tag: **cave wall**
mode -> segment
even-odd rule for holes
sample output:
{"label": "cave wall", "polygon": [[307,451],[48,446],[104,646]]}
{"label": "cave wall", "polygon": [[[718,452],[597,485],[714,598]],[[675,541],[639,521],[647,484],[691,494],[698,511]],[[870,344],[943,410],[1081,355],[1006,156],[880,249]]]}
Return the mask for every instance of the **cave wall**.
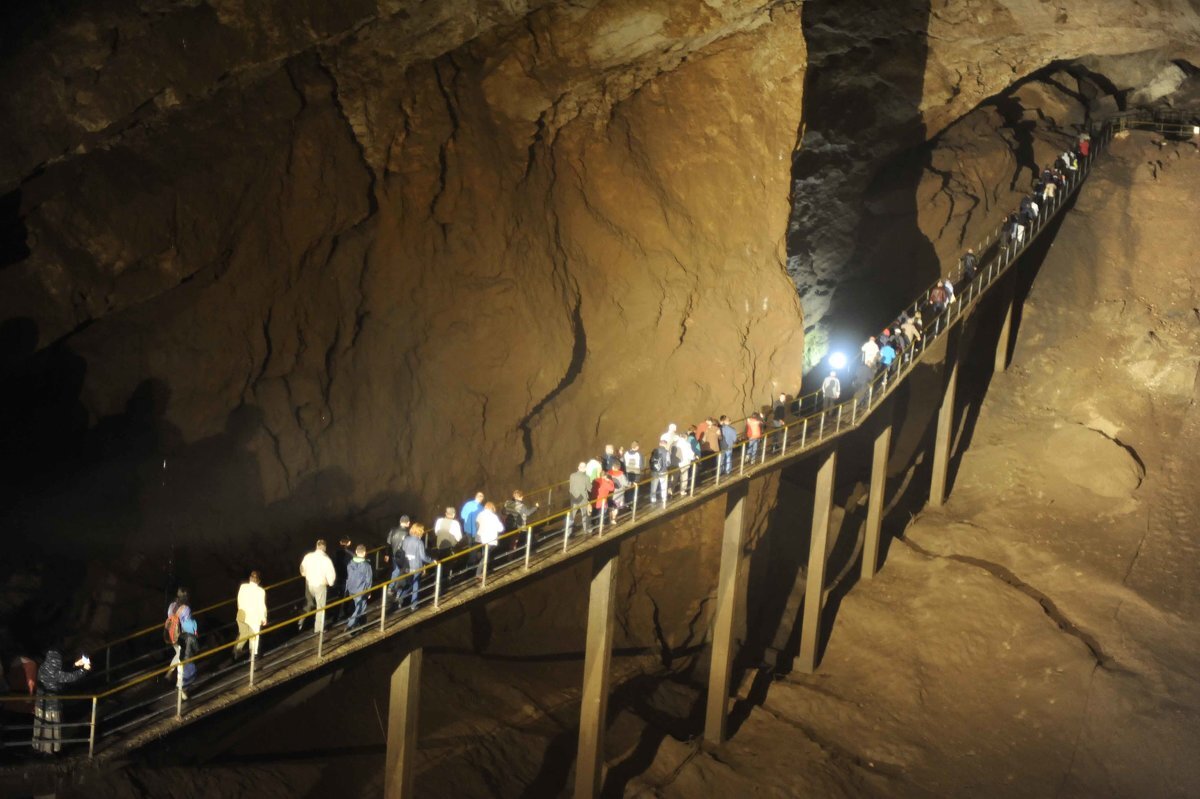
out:
{"label": "cave wall", "polygon": [[[1184,2],[1095,9],[1089,4],[908,4],[877,13],[869,3],[716,2],[650,7],[642,3],[300,3],[252,9],[238,2],[144,2],[57,5],[7,39],[0,71],[1,153],[0,365],[4,366],[3,489],[9,523],[26,543],[93,558],[107,554],[152,583],[143,566],[186,544],[239,573],[247,560],[279,562],[313,536],[347,528],[370,539],[400,511],[429,515],[480,487],[496,495],[561,479],[583,453],[638,437],[647,448],[664,424],[746,409],[799,386],[804,346],[811,356],[831,339],[824,315],[839,302],[867,319],[901,302],[1020,190],[1023,106],[953,132],[952,121],[1014,80],[1053,61],[1088,53],[1191,57],[1196,11]],[[813,146],[812,134],[843,136],[832,161],[818,165],[822,215],[788,218],[805,191],[791,170]],[[966,141],[1001,121],[1013,130],[981,174],[963,179],[981,148],[926,147],[928,136]],[[809,242],[813,260],[801,270],[785,269],[784,232]]]}
{"label": "cave wall", "polygon": [[[893,215],[912,216],[924,212],[921,169],[909,170],[906,180],[896,180],[896,161],[904,162],[979,104],[992,102],[1012,85],[1049,68],[1079,60],[1066,82],[1101,117],[1114,113],[1130,91],[1175,76],[1173,60],[1200,63],[1200,6],[1192,0],[1166,0],[1150,3],[1090,2],[934,1],[888,4],[853,0],[849,2],[804,4],[802,15],[809,56],[802,129],[793,167],[794,204],[788,227],[788,268],[804,300],[807,366],[815,366],[833,349],[844,347],[880,310],[873,302],[880,292],[862,289],[881,279],[911,295],[937,277],[941,240],[964,244],[967,227],[894,231],[902,236],[883,259],[871,250],[881,244],[870,195],[876,183],[889,172],[895,193],[888,199]],[[925,162],[924,170],[940,172],[940,166]],[[973,226],[986,227],[988,220],[976,220]]]}
{"label": "cave wall", "polygon": [[[173,86],[171,70],[145,74],[157,51],[135,38],[117,49],[142,67],[109,65],[144,95],[171,91],[171,104],[111,103],[112,124],[84,134],[75,116],[47,101],[32,118],[58,132],[12,149],[7,174],[20,174],[18,221],[29,254],[0,270],[0,308],[15,420],[1,438],[10,461],[5,488],[27,545],[49,539],[58,553],[111,558],[137,589],[154,584],[167,553],[185,548],[236,576],[248,561],[283,565],[313,536],[349,528],[370,541],[401,511],[427,515],[481,487],[494,496],[564,478],[580,457],[607,442],[650,441],[671,420],[684,424],[705,413],[740,412],[800,383],[800,304],[783,268],[782,226],[787,214],[787,167],[803,85],[803,40],[795,13],[743,3],[649,16],[628,3],[531,11],[521,25],[472,26],[414,48],[410,20],[398,13],[296,50],[279,30],[238,56],[245,62],[212,80]],[[10,63],[10,83],[36,53],[33,48]],[[152,40],[175,11],[166,12],[141,32]],[[236,28],[248,20],[227,14],[210,24]],[[93,25],[53,34],[58,37],[91,36]],[[48,154],[55,141],[75,142],[70,153]],[[46,62],[40,79],[60,78]]]}

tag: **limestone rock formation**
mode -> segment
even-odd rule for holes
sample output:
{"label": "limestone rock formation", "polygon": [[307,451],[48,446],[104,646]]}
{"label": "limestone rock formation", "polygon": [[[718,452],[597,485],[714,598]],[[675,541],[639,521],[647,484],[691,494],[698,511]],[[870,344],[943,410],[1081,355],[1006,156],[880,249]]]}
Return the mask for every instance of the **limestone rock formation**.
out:
{"label": "limestone rock formation", "polygon": [[[386,13],[348,10],[314,21],[287,6],[266,18],[232,6],[171,7],[132,21],[114,10],[87,12],[21,51],[7,73],[8,85],[28,84],[8,100],[30,106],[28,127],[13,126],[5,175],[23,177],[16,199],[18,247],[29,251],[1,272],[0,310],[27,390],[14,405],[50,407],[4,437],[11,455],[37,450],[52,428],[129,425],[143,431],[144,447],[117,440],[92,470],[66,476],[50,494],[23,500],[22,513],[37,530],[60,532],[105,511],[114,469],[145,489],[108,540],[153,553],[183,542],[272,550],[280,541],[352,514],[376,527],[401,510],[428,512],[483,486],[493,494],[563,479],[580,455],[606,442],[653,438],[665,424],[716,411],[738,413],[800,383],[800,304],[782,267],[788,160],[802,91],[803,43],[798,17],[787,9],[737,3],[654,13],[628,2],[600,7],[475,9],[445,4],[434,20],[398,7]],[[47,59],[56,48],[115,47],[96,32],[132,26],[110,63],[99,54],[85,65],[102,76],[88,101],[65,90],[64,67]],[[148,67],[175,29],[201,32],[214,68]],[[69,366],[84,375],[47,398]],[[54,469],[57,453],[42,450],[39,465]],[[35,87],[57,102],[35,103]]]}

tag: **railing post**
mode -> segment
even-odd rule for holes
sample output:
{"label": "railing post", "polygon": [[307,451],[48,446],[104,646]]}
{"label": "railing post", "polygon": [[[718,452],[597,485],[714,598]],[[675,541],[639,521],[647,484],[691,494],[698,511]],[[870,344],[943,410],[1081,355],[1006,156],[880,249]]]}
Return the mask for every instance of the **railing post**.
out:
{"label": "railing post", "polygon": [[483,547],[483,564],[481,586],[486,587],[487,581],[491,546],[486,543]]}
{"label": "railing post", "polygon": [[603,537],[605,517],[607,516],[607,507],[600,507],[600,515],[598,536]]}
{"label": "railing post", "polygon": [[868,385],[868,391],[867,406],[868,410],[871,408],[873,400],[873,386],[874,380],[872,378]]}
{"label": "railing post", "polygon": [[[840,432],[840,426],[843,409],[843,405],[839,403],[837,410],[837,414],[835,422],[835,433]],[[910,352],[910,361],[911,359],[911,350]]]}
{"label": "railing post", "polygon": [[323,624],[321,628],[318,632],[318,639],[317,656],[319,660],[323,658],[323,650],[324,628]]}
{"label": "railing post", "polygon": [[547,495],[547,510],[549,511],[552,507],[553,486],[548,488]]}
{"label": "railing post", "polygon": [[[526,534],[526,543],[524,559],[524,569],[528,571],[530,567],[531,549],[533,537],[532,526],[527,524],[525,528]],[[439,565],[439,573],[440,571],[440,563]]]}
{"label": "railing post", "polygon": [[89,735],[88,756],[90,760],[94,755],[94,751],[96,736],[98,697],[93,695],[92,700],[91,716],[89,728]]}
{"label": "railing post", "polygon": [[825,424],[826,411],[822,410],[820,418],[818,432],[818,436],[817,440],[820,441],[823,439],[824,428]]}
{"label": "railing post", "polygon": [[716,465],[715,486],[719,486],[724,456],[722,452],[718,449],[716,461]]}
{"label": "railing post", "polygon": [[257,643],[256,639],[251,639],[250,647],[249,670],[249,687],[253,689],[255,680],[257,649]]}
{"label": "railing post", "polygon": [[694,462],[693,463],[690,474],[689,483],[689,495],[695,496],[695,482],[697,473],[699,469],[698,463]]}
{"label": "railing post", "polygon": [[[442,581],[443,565],[440,561],[436,564],[435,581],[435,589],[434,593],[433,606],[436,611],[440,606],[440,598]],[[525,566],[528,568],[528,558]]]}
{"label": "railing post", "polygon": [[382,632],[384,631],[387,617],[387,603],[390,585],[385,583],[382,590],[381,599],[381,607],[380,630]]}
{"label": "railing post", "polygon": [[633,501],[631,515],[631,522],[636,522],[636,516],[638,504],[640,483],[635,483],[634,488]]}
{"label": "railing post", "polygon": [[[177,678],[176,699],[176,720],[181,720],[182,716],[182,707],[183,695],[182,676]],[[183,666],[182,662],[176,667],[182,671]]]}
{"label": "railing post", "polygon": [[748,446],[748,442],[743,442],[741,458],[741,461],[739,469],[739,475],[743,475],[745,467],[747,446]]}
{"label": "railing post", "polygon": [[105,682],[106,684],[111,682],[111,646],[106,646],[105,651]]}
{"label": "railing post", "polygon": [[[786,450],[789,431],[789,427],[785,426],[783,429],[783,434],[781,446],[781,456],[786,454]],[[803,442],[801,446],[803,449]],[[805,426],[807,423],[805,420]]]}

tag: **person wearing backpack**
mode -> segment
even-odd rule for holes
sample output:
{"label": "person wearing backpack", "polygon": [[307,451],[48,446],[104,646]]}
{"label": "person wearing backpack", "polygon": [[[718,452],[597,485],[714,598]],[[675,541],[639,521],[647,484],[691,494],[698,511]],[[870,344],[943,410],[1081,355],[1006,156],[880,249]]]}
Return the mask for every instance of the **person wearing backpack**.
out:
{"label": "person wearing backpack", "polygon": [[181,642],[183,621],[191,619],[191,612],[189,602],[189,592],[185,587],[181,587],[177,590],[175,599],[169,606],[164,627],[164,641],[174,649],[174,656],[164,677],[169,682],[172,678],[172,672],[176,673],[177,685],[182,688],[184,679],[183,670],[178,667],[181,657]]}
{"label": "person wearing backpack", "polygon": [[667,495],[667,473],[670,467],[670,455],[668,451],[668,439],[663,437],[656,448],[652,452],[650,458],[651,481],[650,486],[650,503],[656,502],[656,497],[661,496],[661,500],[665,506]]}
{"label": "person wearing backpack", "polygon": [[189,686],[194,682],[197,671],[197,666],[195,662],[186,662],[196,657],[199,653],[198,625],[194,617],[189,614],[188,618],[181,621],[179,639],[181,663],[179,667],[180,681],[178,685],[183,699],[189,699],[188,694],[183,689]]}

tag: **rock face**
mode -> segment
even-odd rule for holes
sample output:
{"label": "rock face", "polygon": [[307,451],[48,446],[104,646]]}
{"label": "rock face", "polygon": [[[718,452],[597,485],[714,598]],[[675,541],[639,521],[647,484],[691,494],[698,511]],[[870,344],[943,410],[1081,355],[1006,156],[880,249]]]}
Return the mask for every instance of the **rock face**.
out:
{"label": "rock face", "polygon": [[[746,684],[741,695],[753,707],[731,741],[712,756],[676,739],[663,742],[652,765],[628,787],[627,795],[684,796],[751,793],[835,796],[1082,796],[1182,796],[1200,779],[1194,758],[1200,693],[1193,674],[1200,640],[1196,521],[1188,483],[1197,468],[1197,264],[1193,256],[1200,234],[1189,220],[1200,172],[1198,140],[1178,142],[1141,132],[1113,142],[1042,258],[1030,257],[1021,290],[1018,341],[1009,372],[990,378],[995,320],[981,314],[967,332],[960,388],[960,463],[945,510],[921,512],[890,545],[880,575],[856,585],[838,606],[826,654],[817,675],[778,675],[762,695]],[[918,480],[903,476],[890,482],[898,503]]]}
{"label": "rock face", "polygon": [[[107,481],[138,483],[155,496],[120,514],[139,550],[175,539],[237,541],[319,528],[322,519],[378,519],[403,509],[427,512],[482,486],[495,493],[559,479],[579,455],[603,442],[652,437],[666,420],[748,408],[799,384],[801,305],[780,266],[789,184],[796,201],[790,236],[809,250],[807,266],[791,266],[806,310],[810,356],[828,345],[833,328],[822,320],[835,285],[855,324],[878,315],[863,293],[889,298],[927,280],[939,252],[991,220],[956,206],[951,227],[912,229],[925,185],[945,173],[934,163],[879,167],[888,156],[945,129],[976,102],[1056,57],[1170,49],[1177,58],[1195,44],[1196,14],[1174,3],[1137,15],[1123,6],[1013,12],[1001,3],[962,11],[911,3],[877,14],[851,4],[701,3],[649,9],[644,3],[581,4],[347,3],[325,12],[288,4],[264,10],[216,2],[97,6],[24,19],[1,77],[5,107],[0,184],[8,188],[0,292],[5,361],[16,364],[13,423],[3,434],[13,483],[27,489],[52,474],[51,501],[23,509],[47,528],[71,527],[114,503],[63,499],[108,494]],[[81,434],[92,466],[64,479],[63,458],[77,459]],[[137,448],[93,432],[102,424],[136,434]],[[894,239],[862,234],[893,219]],[[975,204],[990,212],[983,179]]]}
{"label": "rock face", "polygon": [[930,243],[938,244],[938,234],[892,241],[883,259],[869,249],[878,242],[877,182],[891,172],[890,213],[905,216],[924,210],[914,186],[922,168],[941,174],[946,170],[928,162],[897,176],[891,165],[897,155],[937,137],[978,104],[993,105],[1009,86],[1053,64],[1086,57],[1079,68],[1063,76],[1067,90],[1093,98],[1100,109],[1113,93],[1158,86],[1142,97],[1156,99],[1166,93],[1176,58],[1200,64],[1200,19],[1195,2],[1018,4],[1007,2],[878,4],[865,0],[804,4],[802,13],[809,58],[800,140],[793,167],[794,205],[788,228],[789,269],[804,299],[807,364],[815,364],[831,350],[846,346],[845,335],[876,321],[875,308],[863,309],[879,291],[862,291],[863,284],[906,280],[905,294],[926,286],[936,267]]}
{"label": "rock face", "polygon": [[[504,13],[445,25],[400,11],[368,18],[266,21],[225,8],[173,9],[131,38],[112,78],[138,73],[85,124],[79,102],[42,85],[63,78],[31,44],[35,84],[62,103],[38,109],[42,136],[15,129],[8,175],[46,165],[19,185],[18,224],[28,254],[0,272],[0,318],[10,320],[7,348],[27,387],[12,403],[41,417],[5,433],[8,455],[35,453],[48,470],[60,462],[41,442],[69,439],[55,430],[96,424],[139,428],[139,448],[108,437],[95,466],[22,509],[35,527],[57,529],[110,509],[107,488],[118,459],[122,478],[142,486],[142,496],[122,520],[121,546],[155,550],[173,540],[271,549],[279,536],[320,528],[321,520],[432,511],[481,486],[493,493],[563,478],[582,454],[607,441],[649,440],[668,422],[715,411],[739,412],[799,383],[802,339],[798,300],[782,266],[788,156],[801,101],[804,41],[794,12],[739,4],[652,15],[630,2],[598,8],[520,9],[521,25]],[[223,73],[142,74],[175,15],[228,44]],[[53,34],[59,37],[90,37],[100,23],[92,20]],[[296,30],[311,23],[321,38],[297,49]]]}

